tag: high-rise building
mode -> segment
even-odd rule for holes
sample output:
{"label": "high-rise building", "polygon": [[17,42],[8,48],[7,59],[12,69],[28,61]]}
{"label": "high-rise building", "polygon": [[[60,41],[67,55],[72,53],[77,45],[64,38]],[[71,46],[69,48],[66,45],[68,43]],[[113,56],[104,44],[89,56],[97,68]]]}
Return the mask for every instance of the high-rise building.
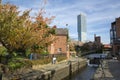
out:
{"label": "high-rise building", "polygon": [[85,42],[86,40],[87,35],[86,22],[86,16],[82,14],[81,14],[77,16],[77,20],[78,32],[78,40],[82,42]]}

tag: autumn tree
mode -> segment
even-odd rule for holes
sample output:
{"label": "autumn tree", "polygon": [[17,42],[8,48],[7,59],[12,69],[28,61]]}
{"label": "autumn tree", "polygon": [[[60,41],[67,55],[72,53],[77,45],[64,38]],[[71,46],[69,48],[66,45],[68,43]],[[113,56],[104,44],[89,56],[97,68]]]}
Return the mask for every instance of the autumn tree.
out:
{"label": "autumn tree", "polygon": [[70,50],[71,51],[75,51],[75,44],[73,40],[69,38],[69,42],[68,42]]}
{"label": "autumn tree", "polygon": [[41,15],[43,14],[42,9],[36,17],[33,18],[35,19],[34,22],[30,16],[29,17],[30,10],[24,11],[21,15],[19,10],[18,12],[18,7],[14,6],[16,5],[5,4],[4,5],[0,5],[0,43],[7,49],[9,53],[16,52],[21,52],[26,53],[24,52],[28,49],[30,49],[34,52],[39,52],[44,49],[46,49],[43,47],[47,46],[46,47],[53,41],[53,36],[52,36],[54,33],[55,32],[54,29],[50,28],[48,25],[52,19],[54,17],[50,18],[45,18]]}
{"label": "autumn tree", "polygon": [[52,22],[50,21],[55,17],[48,18],[44,18],[42,14],[43,14],[44,11],[41,10],[38,15],[34,18],[35,20],[35,22],[33,22],[33,29],[34,27],[33,32],[32,30],[35,39],[34,44],[32,47],[32,51],[38,53],[40,53],[44,51],[44,50],[48,50],[45,48],[49,47],[47,46],[50,45],[55,39],[53,35],[55,34],[55,29],[54,28],[50,28],[48,25]]}
{"label": "autumn tree", "polygon": [[[0,41],[2,44],[10,53],[18,49],[22,49],[20,48],[23,47],[21,48],[26,47],[30,46],[26,43],[29,43],[31,39],[30,27],[29,29],[28,25],[29,27],[31,22],[29,19],[29,11],[24,11],[22,15],[19,16],[19,13],[21,12],[19,12],[17,7],[13,5],[7,4],[3,5],[0,5],[0,34],[1,32],[0,37]],[[29,40],[24,40],[27,38]]]}

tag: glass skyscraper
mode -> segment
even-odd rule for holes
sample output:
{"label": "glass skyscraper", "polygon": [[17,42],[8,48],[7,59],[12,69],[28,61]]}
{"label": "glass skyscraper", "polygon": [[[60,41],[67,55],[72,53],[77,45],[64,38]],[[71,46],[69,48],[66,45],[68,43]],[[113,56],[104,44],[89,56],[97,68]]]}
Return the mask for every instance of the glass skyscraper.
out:
{"label": "glass skyscraper", "polygon": [[77,16],[77,24],[78,30],[77,28],[78,34],[78,41],[85,42],[87,37],[87,33],[86,24],[86,16],[82,14],[81,14]]}

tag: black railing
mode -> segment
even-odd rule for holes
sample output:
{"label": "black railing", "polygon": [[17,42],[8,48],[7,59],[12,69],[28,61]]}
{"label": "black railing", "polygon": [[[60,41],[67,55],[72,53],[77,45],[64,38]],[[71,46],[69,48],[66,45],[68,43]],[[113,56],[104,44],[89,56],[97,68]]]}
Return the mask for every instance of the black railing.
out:
{"label": "black railing", "polygon": [[34,60],[39,59],[52,58],[53,58],[54,55],[57,59],[57,57],[66,56],[66,54],[65,53],[55,54],[35,54],[37,53],[33,54],[33,58],[32,59]]}

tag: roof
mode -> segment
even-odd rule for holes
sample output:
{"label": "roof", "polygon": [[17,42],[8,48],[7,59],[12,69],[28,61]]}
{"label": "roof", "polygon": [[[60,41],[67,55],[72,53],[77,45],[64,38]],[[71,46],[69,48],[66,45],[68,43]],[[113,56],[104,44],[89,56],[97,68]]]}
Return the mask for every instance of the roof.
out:
{"label": "roof", "polygon": [[56,32],[55,30],[56,34],[57,35],[68,35],[68,29],[66,28],[56,28]]}
{"label": "roof", "polygon": [[110,24],[114,25],[116,24],[116,23],[115,21]]}
{"label": "roof", "polygon": [[111,48],[111,45],[109,44],[104,44],[104,48]]}

